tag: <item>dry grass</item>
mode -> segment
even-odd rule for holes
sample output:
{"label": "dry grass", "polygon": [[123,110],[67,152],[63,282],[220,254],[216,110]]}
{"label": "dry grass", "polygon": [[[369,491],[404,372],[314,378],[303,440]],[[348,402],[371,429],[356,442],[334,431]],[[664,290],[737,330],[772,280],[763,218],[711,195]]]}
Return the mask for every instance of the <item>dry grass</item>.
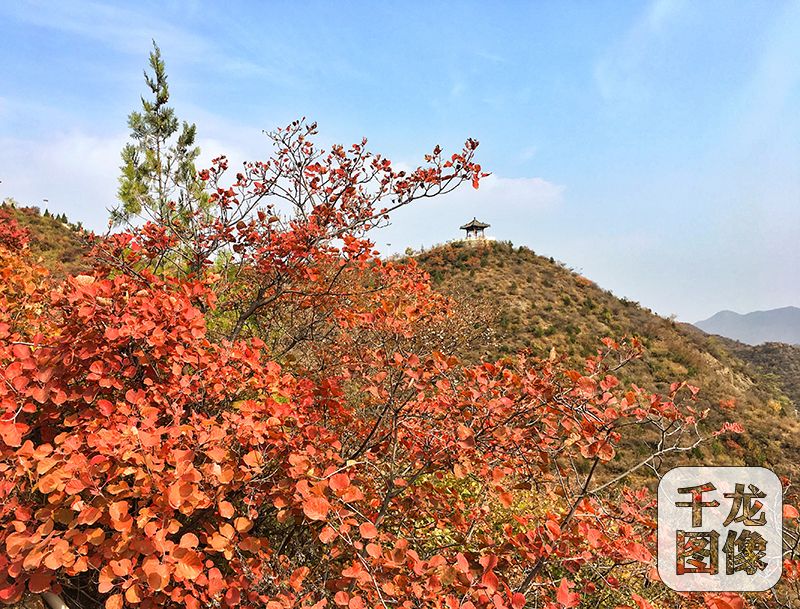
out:
{"label": "dry grass", "polygon": [[30,242],[29,247],[35,258],[40,258],[42,263],[54,276],[58,278],[71,274],[78,274],[87,267],[85,259],[87,249],[82,236],[83,231],[80,227],[67,221],[62,221],[51,215],[44,216],[37,207],[14,207],[3,204],[2,209],[22,227],[26,228],[30,233]]}

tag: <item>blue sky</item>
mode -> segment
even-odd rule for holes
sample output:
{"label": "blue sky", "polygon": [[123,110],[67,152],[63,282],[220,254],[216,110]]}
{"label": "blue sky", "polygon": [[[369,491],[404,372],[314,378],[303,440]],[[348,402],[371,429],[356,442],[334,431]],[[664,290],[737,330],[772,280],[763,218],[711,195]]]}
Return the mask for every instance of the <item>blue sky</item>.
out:
{"label": "blue sky", "polygon": [[62,2],[0,2],[0,198],[11,196],[26,204],[42,204],[102,231],[115,196],[120,150],[126,138],[126,115],[137,106],[151,37],[160,43],[168,67],[173,103],[180,117],[197,123],[205,159],[224,153],[236,160],[264,158],[270,152],[261,133],[305,115],[319,123],[321,143],[352,143],[368,136],[372,148],[405,165],[413,165],[436,144],[454,149],[468,136],[480,139],[479,160],[493,175],[478,192],[462,192],[401,210],[390,227],[375,235],[376,244],[386,252],[456,239],[459,225],[475,216],[493,225],[488,233],[564,261],[604,287],[664,314],[694,322],[724,308],[744,312],[800,303],[800,2],[694,2],[675,0],[593,2],[447,3],[166,2],[104,3]]}

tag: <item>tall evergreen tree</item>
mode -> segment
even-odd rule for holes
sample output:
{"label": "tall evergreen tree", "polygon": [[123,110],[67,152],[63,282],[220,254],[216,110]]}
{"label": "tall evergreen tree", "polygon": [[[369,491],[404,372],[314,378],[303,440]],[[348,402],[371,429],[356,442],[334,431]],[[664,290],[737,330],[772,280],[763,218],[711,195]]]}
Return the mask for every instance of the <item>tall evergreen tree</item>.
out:
{"label": "tall evergreen tree", "polygon": [[149,62],[152,74],[145,71],[144,77],[152,99],[141,98],[142,110],[131,112],[128,119],[132,141],[123,148],[120,182],[118,194],[121,204],[112,211],[112,222],[117,225],[128,222],[133,216],[142,216],[167,225],[180,224],[180,219],[205,201],[202,184],[198,179],[195,164],[201,149],[195,145],[196,125],[178,121],[173,108],[168,105],[169,92],[165,67],[159,47],[154,40]]}

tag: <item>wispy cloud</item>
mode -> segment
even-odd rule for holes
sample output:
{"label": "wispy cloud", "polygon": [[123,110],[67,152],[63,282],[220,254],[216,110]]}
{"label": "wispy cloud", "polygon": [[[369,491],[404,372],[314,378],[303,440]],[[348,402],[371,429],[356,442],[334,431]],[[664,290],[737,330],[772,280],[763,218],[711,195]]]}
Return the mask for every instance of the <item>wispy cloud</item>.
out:
{"label": "wispy cloud", "polygon": [[737,133],[741,143],[754,144],[779,126],[786,112],[796,113],[796,107],[788,107],[790,99],[798,97],[800,82],[800,3],[790,2],[773,24],[754,72],[742,91],[736,103],[736,113],[733,119],[734,124],[729,126],[731,132]]}
{"label": "wispy cloud", "polygon": [[467,189],[459,191],[452,195],[452,205],[468,207],[476,211],[485,210],[500,206],[514,212],[541,210],[561,203],[565,187],[551,182],[539,177],[529,177],[511,178],[491,175],[482,181],[479,190]]}
{"label": "wispy cloud", "polygon": [[538,147],[534,145],[529,145],[531,146],[527,146],[520,151],[518,157],[521,162],[527,162],[533,159],[537,155],[538,151]]}
{"label": "wispy cloud", "polygon": [[107,4],[86,0],[58,3],[43,2],[39,0],[31,0],[9,5],[5,8],[19,21],[33,25],[69,33],[99,41],[108,47],[124,53],[141,54],[143,48],[147,48],[153,38],[167,42],[186,56],[196,56],[208,49],[208,43],[201,37],[145,13],[126,8],[117,3]]}
{"label": "wispy cloud", "polygon": [[475,51],[475,55],[480,58],[496,64],[506,63],[507,60],[501,55],[493,52],[482,50]]}
{"label": "wispy cloud", "polygon": [[[281,54],[261,52],[251,47],[246,54],[241,48],[235,54],[221,46],[222,37],[211,38],[174,24],[161,16],[162,12],[127,7],[117,3],[103,3],[90,0],[73,0],[69,2],[53,3],[36,0],[10,4],[4,7],[11,17],[22,23],[74,35],[97,42],[103,46],[121,53],[142,57],[150,48],[152,40],[156,40],[163,48],[171,64],[203,64],[207,70],[241,78],[262,79],[284,87],[302,87],[307,83],[281,59]],[[265,38],[260,36],[261,44],[265,45]],[[238,39],[240,46],[244,40]]]}
{"label": "wispy cloud", "polygon": [[646,87],[642,81],[646,68],[649,55],[664,35],[669,26],[674,22],[685,6],[685,0],[653,0],[620,40],[615,43],[596,63],[594,71],[594,80],[601,94],[607,101],[623,99],[636,99],[646,94]]}

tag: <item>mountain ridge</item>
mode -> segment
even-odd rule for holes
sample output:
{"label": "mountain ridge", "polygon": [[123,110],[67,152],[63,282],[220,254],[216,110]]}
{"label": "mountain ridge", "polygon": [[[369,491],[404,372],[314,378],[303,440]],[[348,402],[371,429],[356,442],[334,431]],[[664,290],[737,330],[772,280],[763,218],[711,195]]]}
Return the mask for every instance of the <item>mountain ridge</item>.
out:
{"label": "mountain ridge", "polygon": [[698,321],[694,325],[709,334],[715,334],[750,345],[759,345],[767,343],[783,343],[793,345],[800,345],[800,308],[791,305],[773,309],[754,311],[743,314],[728,310],[723,310],[704,320]]}

